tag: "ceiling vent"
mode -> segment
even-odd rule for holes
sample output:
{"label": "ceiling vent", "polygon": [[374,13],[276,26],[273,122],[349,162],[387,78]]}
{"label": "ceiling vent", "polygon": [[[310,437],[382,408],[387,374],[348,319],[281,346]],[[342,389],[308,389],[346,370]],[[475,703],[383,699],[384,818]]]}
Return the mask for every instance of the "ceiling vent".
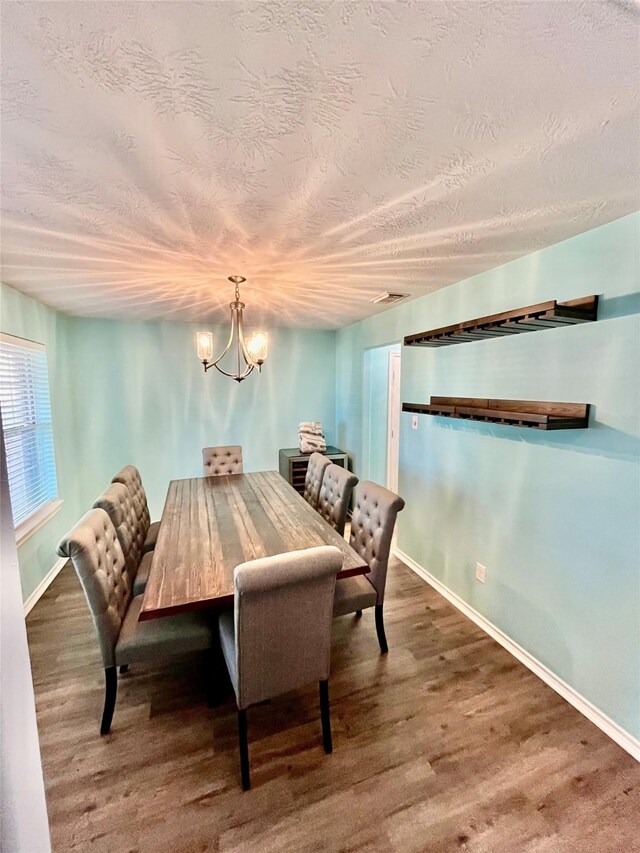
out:
{"label": "ceiling vent", "polygon": [[378,296],[372,300],[373,303],[378,304],[391,304],[406,298],[410,295],[409,294],[395,293],[386,292]]}

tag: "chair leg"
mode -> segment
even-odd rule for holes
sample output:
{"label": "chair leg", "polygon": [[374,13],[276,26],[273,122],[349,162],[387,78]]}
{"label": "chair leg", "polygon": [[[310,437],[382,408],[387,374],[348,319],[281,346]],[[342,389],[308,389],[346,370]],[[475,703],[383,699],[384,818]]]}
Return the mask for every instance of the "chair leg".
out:
{"label": "chair leg", "polygon": [[375,620],[377,635],[380,647],[382,653],[388,653],[388,646],[385,633],[383,618],[383,605],[375,605]]}
{"label": "chair leg", "polygon": [[117,666],[105,667],[105,696],[103,713],[100,730],[100,735],[105,735],[109,733],[115,706],[117,691]]}
{"label": "chair leg", "polygon": [[328,686],[328,680],[320,680],[319,685],[320,704],[321,714],[323,744],[326,754],[332,754],[332,741],[330,713]]}
{"label": "chair leg", "polygon": [[362,617],[362,610],[357,610],[356,612],[355,610],[355,615],[358,619]]}
{"label": "chair leg", "polygon": [[129,669],[129,665],[121,665],[119,669],[120,675],[125,674],[127,673]]}
{"label": "chair leg", "polygon": [[246,791],[250,788],[250,780],[249,757],[248,746],[247,723],[247,714],[246,709],[238,709],[237,715],[238,725],[238,732],[240,759],[242,789]]}

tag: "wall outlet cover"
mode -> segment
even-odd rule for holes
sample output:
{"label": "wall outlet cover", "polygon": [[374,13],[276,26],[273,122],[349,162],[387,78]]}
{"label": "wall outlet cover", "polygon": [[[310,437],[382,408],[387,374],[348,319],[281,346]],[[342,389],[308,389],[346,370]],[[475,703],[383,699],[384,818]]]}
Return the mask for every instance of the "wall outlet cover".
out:
{"label": "wall outlet cover", "polygon": [[486,577],[486,567],[480,563],[476,563],[475,574],[476,580],[484,584]]}

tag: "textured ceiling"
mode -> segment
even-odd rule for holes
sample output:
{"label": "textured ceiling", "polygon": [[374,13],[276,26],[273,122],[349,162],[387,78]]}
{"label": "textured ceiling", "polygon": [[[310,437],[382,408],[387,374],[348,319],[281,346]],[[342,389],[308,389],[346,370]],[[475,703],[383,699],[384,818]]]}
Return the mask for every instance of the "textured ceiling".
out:
{"label": "textured ceiling", "polygon": [[242,291],[248,321],[322,327],[340,326],[381,310],[369,300],[388,289],[418,296],[628,213],[638,207],[638,7],[630,2],[311,2],[3,2],[2,7],[2,257],[4,282],[73,314],[123,318],[226,319],[232,290],[225,276],[239,272],[249,279]]}

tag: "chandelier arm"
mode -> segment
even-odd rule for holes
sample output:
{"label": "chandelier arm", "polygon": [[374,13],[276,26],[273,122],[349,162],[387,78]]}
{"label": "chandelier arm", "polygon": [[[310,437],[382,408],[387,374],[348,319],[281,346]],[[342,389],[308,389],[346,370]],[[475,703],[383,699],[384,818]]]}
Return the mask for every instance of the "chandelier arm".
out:
{"label": "chandelier arm", "polygon": [[255,368],[255,361],[251,359],[246,346],[244,335],[243,321],[242,310],[239,316],[238,334],[240,346],[244,360],[247,365],[253,365]]}
{"label": "chandelier arm", "polygon": [[229,350],[233,341],[235,326],[236,328],[236,315],[235,310],[231,307],[231,316],[232,314],[230,333],[228,341],[226,346],[218,358],[214,361],[210,362],[208,366],[211,367],[217,366],[220,361],[222,360]]}
{"label": "chandelier arm", "polygon": [[[252,371],[254,365],[247,363],[247,367],[243,370],[242,367],[241,358],[244,354],[241,344],[242,331],[242,308],[237,302],[231,305],[232,316],[231,331],[229,341],[225,350],[217,360],[211,364],[222,374],[239,382],[248,376]],[[237,363],[237,369],[236,373],[230,373],[219,366],[219,363],[230,348],[236,332],[238,336]]]}
{"label": "chandelier arm", "polygon": [[247,366],[243,373],[239,374],[230,373],[223,369],[216,363],[212,363],[210,366],[215,368],[222,374],[230,378],[240,381],[247,377],[251,373],[256,366],[252,364]]}

